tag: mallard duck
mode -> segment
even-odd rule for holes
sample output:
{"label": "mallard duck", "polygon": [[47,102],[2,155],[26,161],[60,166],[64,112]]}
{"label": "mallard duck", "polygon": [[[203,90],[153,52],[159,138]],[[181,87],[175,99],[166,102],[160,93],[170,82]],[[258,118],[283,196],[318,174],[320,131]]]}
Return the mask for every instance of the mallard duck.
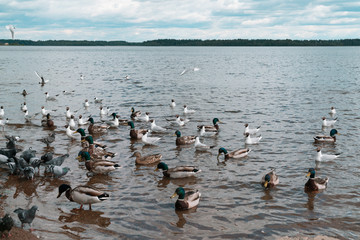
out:
{"label": "mallard duck", "polygon": [[160,154],[156,154],[144,156],[142,156],[140,152],[136,151],[131,157],[136,157],[135,163],[138,165],[144,165],[153,164],[158,162],[162,159],[162,155]]}
{"label": "mallard duck", "polygon": [[136,130],[133,122],[131,121],[129,121],[128,124],[131,128],[130,131],[130,135],[131,139],[142,139],[142,137],[145,133],[146,135],[147,129],[140,129]]}
{"label": "mallard duck", "polygon": [[87,151],[88,151],[92,158],[97,159],[110,159],[114,157],[115,157],[116,153],[109,152],[105,150],[102,146],[94,144],[93,137],[91,136],[86,136],[84,140],[81,141],[87,141],[89,144]]}
{"label": "mallard duck", "polygon": [[[89,142],[84,138],[86,138],[86,134],[84,129],[83,128],[79,128],[73,133],[79,133],[81,136],[82,143],[83,147],[82,145],[83,148],[88,148],[89,146]],[[104,149],[106,148],[106,145],[94,141],[94,144],[98,147],[100,147]]]}
{"label": "mallard duck", "polygon": [[276,174],[274,169],[262,177],[261,184],[266,188],[268,188],[276,186],[279,182],[279,178]]}
{"label": "mallard duck", "polygon": [[308,181],[306,182],[305,187],[305,191],[315,191],[325,189],[329,180],[326,176],[326,178],[323,178],[315,177],[315,170],[314,168],[310,168],[308,171],[307,177],[310,177]]}
{"label": "mallard duck", "polygon": [[255,134],[260,131],[260,126],[256,128],[250,129],[248,124],[247,123],[243,126],[245,126],[244,133],[245,136],[247,132],[248,133],[251,135]]}
{"label": "mallard duck", "polygon": [[328,120],[324,117],[322,117],[322,127],[328,127],[332,126],[336,123],[337,119],[336,117],[334,120]]}
{"label": "mallard duck", "polygon": [[172,99],[171,102],[170,107],[172,107],[172,108],[176,107],[176,104],[174,99]]}
{"label": "mallard duck", "polygon": [[91,134],[97,134],[106,133],[109,128],[109,126],[105,125],[95,125],[94,120],[91,116],[88,120],[90,123],[89,127],[88,128],[88,132]]}
{"label": "mallard duck", "polygon": [[214,118],[213,121],[213,125],[201,125],[197,126],[198,130],[201,130],[203,127],[206,132],[217,132],[219,131],[219,127],[218,123],[222,123],[221,122],[218,118]]}
{"label": "mallard duck", "polygon": [[132,120],[135,120],[136,117],[140,117],[141,115],[141,111],[135,111],[135,110],[132,106],[131,111],[131,116],[130,116]]}
{"label": "mallard duck", "polygon": [[175,121],[179,126],[183,126],[191,120],[188,119],[183,119],[179,117],[181,116],[177,115],[176,116],[176,120]]}
{"label": "mallard duck", "polygon": [[70,201],[75,202],[81,204],[80,209],[82,209],[83,204],[89,204],[89,208],[91,211],[91,204],[98,203],[103,201],[109,198],[109,195],[106,193],[89,186],[79,186],[73,189],[69,185],[65,184],[63,184],[59,186],[59,193],[57,197],[58,198],[63,194],[61,193],[65,192],[65,195]]}
{"label": "mallard duck", "polygon": [[315,143],[334,143],[336,142],[336,138],[335,134],[340,135],[336,129],[332,129],[330,132],[330,136],[322,135],[318,135],[314,137]]}
{"label": "mallard duck", "polygon": [[259,142],[262,138],[262,136],[261,135],[257,137],[251,137],[249,133],[246,133],[245,136],[245,144],[258,144]]}
{"label": "mallard duck", "polygon": [[200,200],[201,194],[198,190],[193,190],[185,192],[185,191],[182,187],[178,187],[175,192],[170,198],[174,198],[177,194],[178,196],[178,198],[175,204],[175,208],[178,210],[187,210],[195,207],[198,206]]}
{"label": "mallard duck", "polygon": [[145,145],[153,145],[157,143],[161,138],[159,137],[150,137],[148,136],[149,130],[147,130],[145,134],[144,133],[141,139],[142,141]]}
{"label": "mallard duck", "polygon": [[106,174],[122,167],[118,164],[110,161],[104,160],[92,160],[89,152],[83,151],[82,151],[79,153],[81,158],[85,160],[85,165],[87,170],[93,173],[98,174]]}
{"label": "mallard duck", "polygon": [[184,111],[183,109],[184,114],[189,114],[194,113],[197,111],[188,109],[186,105],[184,105]]}
{"label": "mallard duck", "polygon": [[181,136],[181,133],[178,129],[175,133],[176,137],[177,135],[176,141],[176,145],[187,145],[195,143],[195,140],[196,136]]}
{"label": "mallard duck", "polygon": [[181,178],[192,177],[201,172],[201,170],[194,166],[179,166],[172,168],[168,168],[167,164],[163,163],[165,162],[160,162],[155,170],[156,172],[158,169],[162,169],[163,170],[163,174],[165,177],[174,178]]}
{"label": "mallard duck", "polygon": [[248,148],[244,149],[238,149],[233,151],[229,153],[225,148],[221,147],[218,151],[217,159],[219,159],[219,155],[220,157],[221,153],[224,153],[224,159],[227,160],[231,158],[238,159],[236,158],[241,158],[247,156],[251,149]]}
{"label": "mallard duck", "polygon": [[322,154],[321,149],[321,147],[319,147],[315,150],[317,151],[316,160],[317,161],[329,161],[333,160],[339,156],[340,155],[338,155]]}
{"label": "mallard duck", "polygon": [[48,127],[50,128],[55,126],[53,120],[51,119],[51,115],[48,113],[46,116],[46,118],[41,120],[41,125],[44,127]]}

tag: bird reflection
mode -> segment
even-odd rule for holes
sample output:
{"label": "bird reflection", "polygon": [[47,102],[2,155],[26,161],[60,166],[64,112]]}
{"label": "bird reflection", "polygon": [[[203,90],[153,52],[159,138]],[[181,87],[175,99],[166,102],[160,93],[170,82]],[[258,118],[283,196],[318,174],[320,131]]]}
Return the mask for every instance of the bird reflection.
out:
{"label": "bird reflection", "polygon": [[270,188],[265,188],[263,189],[264,193],[264,196],[261,197],[262,200],[268,201],[273,199],[273,195],[272,197]]}
{"label": "bird reflection", "polygon": [[104,212],[91,210],[87,210],[81,209],[83,210],[77,209],[73,209],[72,208],[71,213],[62,213],[64,214],[59,216],[59,221],[66,223],[77,222],[84,224],[94,224],[99,226],[100,227],[106,227],[110,225],[111,223],[110,218],[102,217],[100,216],[105,213]]}
{"label": "bird reflection", "polygon": [[314,192],[307,192],[308,196],[308,200],[306,204],[305,205],[308,210],[313,211],[314,209],[314,200],[317,193],[317,190],[316,192],[312,191]]}
{"label": "bird reflection", "polygon": [[183,228],[187,221],[186,220],[184,216],[184,214],[188,214],[195,213],[197,209],[197,207],[194,207],[194,208],[187,210],[175,210],[175,214],[176,213],[178,217],[178,221],[176,222],[176,226],[180,228]]}
{"label": "bird reflection", "polygon": [[194,185],[198,183],[199,179],[195,177],[180,178],[174,179],[163,176],[163,178],[158,181],[158,185],[156,185],[160,188],[166,188],[167,186],[170,182],[175,185],[182,187],[184,187],[188,185]]}
{"label": "bird reflection", "polygon": [[38,186],[42,180],[38,178],[36,178],[32,181],[24,178],[22,178],[16,175],[9,175],[8,180],[4,183],[3,188],[8,189],[15,185],[16,189],[16,190],[13,196],[14,199],[18,197],[21,193],[24,193],[27,197],[31,198],[35,196],[38,197],[38,194],[36,190]]}

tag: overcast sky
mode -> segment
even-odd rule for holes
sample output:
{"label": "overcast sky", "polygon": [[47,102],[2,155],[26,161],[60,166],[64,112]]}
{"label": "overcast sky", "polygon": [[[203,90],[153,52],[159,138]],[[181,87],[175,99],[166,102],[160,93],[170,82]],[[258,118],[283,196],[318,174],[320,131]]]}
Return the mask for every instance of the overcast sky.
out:
{"label": "overcast sky", "polygon": [[11,24],[15,26],[15,39],[44,40],[122,40],[132,42],[167,38],[176,39],[276,39],[333,39],[360,38],[360,0],[340,0],[195,0],[181,0],[177,1],[161,0],[0,0],[0,39],[8,39],[12,36],[5,26]]}

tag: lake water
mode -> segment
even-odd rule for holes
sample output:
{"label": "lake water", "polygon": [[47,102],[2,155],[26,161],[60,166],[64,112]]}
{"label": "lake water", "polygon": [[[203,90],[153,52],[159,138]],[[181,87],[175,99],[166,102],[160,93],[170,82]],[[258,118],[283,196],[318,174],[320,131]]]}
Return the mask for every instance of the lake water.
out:
{"label": "lake water", "polygon": [[[0,47],[0,72],[1,86],[0,105],[4,106],[9,123],[5,128],[5,134],[21,136],[20,147],[36,149],[38,157],[50,150],[59,155],[67,153],[71,156],[62,164],[71,168],[70,172],[60,179],[44,176],[43,169],[33,182],[9,174],[7,169],[0,169],[1,197],[0,204],[19,222],[13,211],[17,207],[27,208],[35,204],[40,208],[33,223],[34,233],[44,239],[117,239],[121,238],[142,239],[218,239],[223,238],[246,239],[272,239],[282,236],[309,236],[324,235],[345,239],[357,239],[360,233],[359,158],[360,84],[360,47],[16,47]],[[167,134],[163,134],[157,146],[147,147],[140,141],[130,141],[128,126],[121,126],[96,140],[107,143],[109,149],[119,154],[113,159],[123,167],[107,176],[87,176],[85,167],[75,159],[80,149],[79,142],[69,140],[65,133],[65,109],[68,105],[75,115],[93,116],[98,123],[100,105],[93,102],[94,97],[102,98],[104,105],[124,118],[129,118],[131,107],[151,114],[157,124],[169,129]],[[135,167],[135,159],[130,157],[135,150],[145,154],[162,153],[164,161],[171,167],[179,165],[197,165],[202,171],[197,178],[172,180],[163,178],[161,172],[154,172],[155,166]],[[78,210],[79,204],[67,200],[64,196],[57,198],[58,186],[66,182],[73,187],[86,184],[110,193],[110,200],[93,205],[93,210]],[[316,146],[312,141],[316,134],[329,134],[330,128],[321,129],[321,117],[329,117],[330,106],[336,107],[338,120],[335,127],[341,134],[334,145],[323,146],[323,153],[341,153],[340,157],[333,161],[315,164]],[[175,130],[180,129],[183,135],[198,134],[196,125],[210,123],[215,116],[222,121],[220,134],[212,138],[200,138],[204,143],[217,146],[206,152],[195,151],[193,146],[180,148],[175,146]],[[261,144],[250,146],[252,150],[246,158],[218,163],[216,157],[219,146],[231,150],[245,147],[243,132],[245,122],[252,127],[261,126]],[[42,105],[51,110],[56,127],[56,141],[48,148],[36,139],[47,135],[49,131],[40,127],[40,116],[30,124],[25,124],[20,105],[26,100],[30,115],[40,111]],[[183,212],[175,211],[174,204],[176,200],[169,198],[179,185],[187,189],[198,189],[202,194],[199,206],[195,209]],[[315,194],[304,193],[305,176],[309,167],[316,167],[318,176],[330,177],[327,189]],[[275,167],[281,182],[275,189],[264,190],[260,183],[261,177]],[[182,107],[185,103],[197,112],[187,117],[191,120],[186,126],[180,128],[171,123],[177,113],[183,115]],[[49,82],[41,88],[34,71],[41,73]],[[45,91],[56,97],[58,101],[45,101]],[[151,124],[135,122],[136,128],[148,128]],[[86,110],[82,105],[85,99],[89,99],[91,106]],[[171,98],[178,104],[175,109],[170,108]],[[20,93],[24,88],[30,94],[24,98]],[[6,139],[1,135],[0,146],[5,147]],[[65,95],[61,92],[73,90],[73,94]],[[179,75],[185,69],[191,69],[187,73]],[[80,81],[80,74],[86,77]]]}

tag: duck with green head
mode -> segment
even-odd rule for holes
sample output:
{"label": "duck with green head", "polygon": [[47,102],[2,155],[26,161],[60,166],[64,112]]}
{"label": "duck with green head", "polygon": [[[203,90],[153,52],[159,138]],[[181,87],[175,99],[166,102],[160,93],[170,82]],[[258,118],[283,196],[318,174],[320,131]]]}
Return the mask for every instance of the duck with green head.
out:
{"label": "duck with green head", "polygon": [[175,204],[175,208],[178,210],[187,210],[195,207],[198,206],[200,200],[201,194],[198,190],[192,190],[185,192],[185,191],[182,187],[178,187],[175,192],[170,198],[173,198],[178,195],[178,198]]}
{"label": "duck with green head", "polygon": [[85,165],[87,170],[95,174],[108,174],[108,173],[120,168],[122,167],[118,164],[110,161],[104,160],[92,160],[89,152],[84,151],[80,151],[79,154],[78,158],[84,159],[85,161]]}
{"label": "duck with green head", "polygon": [[318,135],[314,137],[315,144],[316,143],[335,143],[336,141],[336,136],[334,135],[340,135],[336,129],[332,129],[330,132],[330,136],[322,135]]}
{"label": "duck with green head", "polygon": [[217,158],[219,161],[219,157],[223,152],[224,156],[224,160],[227,160],[231,158],[237,159],[240,158],[247,156],[251,149],[247,148],[243,149],[238,149],[231,152],[228,152],[225,148],[221,147],[220,149],[219,147]]}
{"label": "duck with green head", "polygon": [[192,166],[179,166],[172,168],[168,168],[168,166],[166,163],[162,162],[160,162],[155,170],[155,171],[159,171],[157,170],[161,169],[163,170],[163,175],[164,177],[175,178],[180,178],[193,177],[202,171],[198,167]]}
{"label": "duck with green head", "polygon": [[306,183],[305,186],[305,191],[316,191],[325,189],[329,180],[329,178],[323,178],[315,177],[315,174],[316,172],[314,168],[310,168],[308,171],[307,177],[310,177]]}
{"label": "duck with green head", "polygon": [[176,137],[177,135],[176,141],[176,145],[187,145],[195,143],[196,136],[193,135],[189,136],[181,136],[181,133],[178,129],[175,133]]}
{"label": "duck with green head", "polygon": [[128,124],[131,128],[130,131],[130,135],[131,139],[135,139],[137,140],[142,139],[143,135],[147,133],[147,129],[140,129],[136,130],[135,127],[134,123],[133,121],[129,121]]}
{"label": "duck with green head", "polygon": [[135,120],[136,117],[140,117],[141,115],[141,111],[135,111],[134,107],[132,107],[131,110],[131,116],[130,116],[132,120]]}
{"label": "duck with green head", "polygon": [[114,157],[115,157],[116,154],[112,152],[107,151],[103,148],[100,146],[95,144],[93,140],[93,137],[89,135],[89,136],[84,137],[86,138],[82,141],[84,141],[88,142],[89,146],[88,146],[87,150],[94,159],[110,159]]}
{"label": "duck with green head", "polygon": [[273,170],[268,173],[262,177],[261,184],[266,188],[270,188],[276,186],[279,182],[279,177],[276,175],[275,170],[274,168]]}
{"label": "duck with green head", "polygon": [[217,132],[219,131],[219,127],[218,123],[223,123],[217,118],[213,118],[213,125],[201,125],[197,126],[198,130],[201,130],[203,126],[204,127],[206,132]]}
{"label": "duck with green head", "polygon": [[73,189],[72,189],[70,185],[64,184],[63,184],[59,186],[59,192],[57,198],[61,196],[64,191],[66,196],[71,202],[75,202],[81,204],[80,208],[81,210],[84,204],[89,204],[89,208],[91,211],[91,204],[98,203],[103,201],[109,198],[109,195],[106,193],[89,186],[79,186]]}
{"label": "duck with green head", "polygon": [[88,128],[88,132],[91,134],[101,134],[106,133],[109,128],[109,126],[105,125],[95,125],[94,120],[91,116],[88,120],[90,123]]}

